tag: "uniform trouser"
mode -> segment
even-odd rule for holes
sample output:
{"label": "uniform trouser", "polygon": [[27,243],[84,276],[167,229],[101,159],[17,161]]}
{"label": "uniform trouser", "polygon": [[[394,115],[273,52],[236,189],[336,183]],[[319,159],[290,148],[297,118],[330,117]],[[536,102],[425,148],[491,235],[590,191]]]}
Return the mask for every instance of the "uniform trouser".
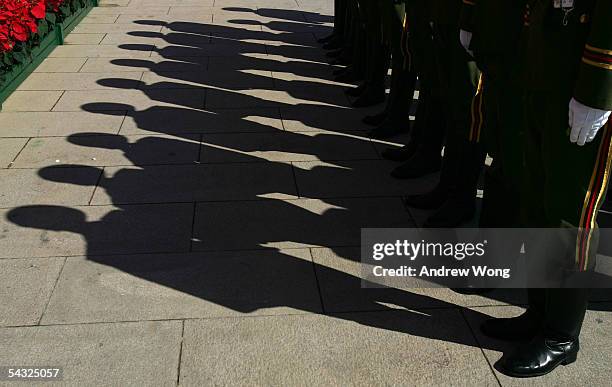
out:
{"label": "uniform trouser", "polygon": [[434,25],[434,32],[435,54],[440,82],[442,86],[446,119],[448,120],[444,161],[441,172],[440,182],[441,188],[447,189],[452,196],[463,201],[475,201],[477,181],[484,164],[485,152],[480,144],[469,141],[466,135],[472,123],[471,114],[472,102],[476,93],[480,73],[475,63],[469,56],[459,42],[459,28],[455,25]]}
{"label": "uniform trouser", "polygon": [[518,188],[523,181],[521,176],[522,170],[523,145],[521,125],[522,109],[520,87],[504,77],[487,75],[483,75],[482,89],[482,97],[474,101],[473,112],[474,121],[478,122],[481,118],[482,122],[472,126],[470,136],[471,141],[483,144],[486,151],[493,159],[491,166],[485,170],[485,182],[482,209],[479,223],[480,227],[495,228],[511,228],[519,226],[520,200],[520,193]]}
{"label": "uniform trouser", "polygon": [[384,85],[385,79],[389,65],[389,52],[387,43],[383,37],[382,0],[366,0],[361,2],[364,10],[365,22],[366,50],[366,81],[368,85],[375,88],[384,89]]}
{"label": "uniform trouser", "polygon": [[334,0],[334,23],[333,34],[337,36],[342,35],[346,25],[346,6],[347,0]]}
{"label": "uniform trouser", "polygon": [[[408,51],[415,48],[408,48],[408,35],[404,28],[404,20],[406,15],[404,2],[393,2],[389,0],[383,0],[383,14],[384,34],[390,47],[392,62],[391,61],[392,72],[389,98],[385,110],[390,120],[399,124],[403,123],[408,124],[410,111],[409,106],[412,104],[417,77],[416,68],[411,62],[411,55]],[[419,53],[413,52],[412,55],[419,55]]]}
{"label": "uniform trouser", "polygon": [[[526,180],[521,199],[521,222],[524,227],[541,227],[569,231],[573,238],[559,238],[553,242],[557,253],[555,264],[570,270],[587,270],[593,267],[598,246],[596,217],[607,187],[607,179],[610,169],[610,124],[604,126],[594,141],[581,147],[569,142],[568,111],[570,94],[561,92],[531,92],[526,94],[523,101],[524,105],[525,152],[523,169]],[[537,289],[530,292],[544,294],[544,304],[540,308],[543,313],[545,334],[573,338],[578,337],[587,306],[588,289]]]}
{"label": "uniform trouser", "polygon": [[418,74],[420,86],[419,97],[414,125],[411,134],[410,147],[415,147],[422,156],[429,159],[441,157],[441,150],[447,123],[444,114],[444,101],[442,97],[442,88],[438,74],[437,64],[435,58],[433,41],[430,33],[428,24],[422,24],[422,29],[415,39],[414,46],[418,50],[414,53],[413,62]]}

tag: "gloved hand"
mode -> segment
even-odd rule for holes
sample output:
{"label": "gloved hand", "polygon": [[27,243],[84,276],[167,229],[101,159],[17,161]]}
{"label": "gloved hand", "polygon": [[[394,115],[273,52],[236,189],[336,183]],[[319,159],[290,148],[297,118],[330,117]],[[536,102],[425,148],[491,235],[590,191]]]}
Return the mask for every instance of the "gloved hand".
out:
{"label": "gloved hand", "polygon": [[473,51],[470,50],[470,44],[473,36],[472,32],[466,31],[462,29],[460,31],[460,40],[461,44],[469,55],[473,57]]}
{"label": "gloved hand", "polygon": [[571,129],[570,140],[572,143],[576,143],[580,146],[582,146],[589,142],[593,141],[599,131],[607,122],[612,112],[603,110],[592,108],[585,105],[572,98],[569,105],[569,125]]}

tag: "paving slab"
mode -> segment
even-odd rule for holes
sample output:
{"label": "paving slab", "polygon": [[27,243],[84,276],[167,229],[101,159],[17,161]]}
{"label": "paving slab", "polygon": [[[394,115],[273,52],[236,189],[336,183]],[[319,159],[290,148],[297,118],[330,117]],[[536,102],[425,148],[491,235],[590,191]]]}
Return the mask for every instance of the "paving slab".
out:
{"label": "paving slab", "polygon": [[194,251],[224,250],[229,249],[290,248],[341,246],[360,246],[361,227],[412,227],[411,219],[404,213],[400,198],[357,199],[337,199],[326,201],[314,199],[284,200],[269,200],[238,202],[201,203],[197,204],[194,228]]}
{"label": "paving slab", "polygon": [[120,134],[139,134],[162,133],[170,134],[185,133],[237,133],[260,132],[275,132],[284,129],[277,109],[262,108],[256,109],[216,109],[212,111],[206,111],[190,109],[155,107],[144,111],[130,112],[126,118],[121,128]]}
{"label": "paving slab", "polygon": [[82,23],[76,26],[71,34],[84,34],[111,33],[134,32],[161,32],[162,26],[158,25],[148,25],[140,23],[133,23],[102,23],[92,24]]}
{"label": "paving slab", "polygon": [[86,24],[94,24],[105,23],[103,24],[113,23],[117,20],[118,16],[119,15],[87,15],[79,24],[79,25]]}
{"label": "paving slab", "polygon": [[164,89],[197,88],[206,87],[224,89],[235,91],[254,89],[272,89],[276,86],[270,72],[264,71],[250,70],[252,71],[232,72],[204,71],[191,72],[163,72],[159,71],[151,72],[145,72],[142,80],[144,84],[142,89]]}
{"label": "paving slab", "polygon": [[47,58],[36,68],[35,73],[73,73],[78,72],[87,60],[87,58]]}
{"label": "paving slab", "polygon": [[2,104],[2,111],[5,112],[17,111],[22,112],[50,111],[61,97],[63,93],[62,91],[14,91]]}
{"label": "paving slab", "polygon": [[364,160],[360,161],[330,161],[294,162],[297,185],[301,196],[312,198],[347,197],[401,196],[408,193],[413,194],[425,193],[434,188],[437,183],[437,179],[418,179],[398,180],[390,177],[389,173],[397,164],[384,160]]}
{"label": "paving slab", "polygon": [[166,165],[142,167],[107,167],[92,200],[92,204],[131,203],[154,203],[177,202],[212,201],[257,200],[264,198],[289,199],[297,197],[291,165],[266,162],[256,163],[194,165]]}
{"label": "paving slab", "polygon": [[106,33],[73,33],[68,34],[65,39],[64,44],[71,45],[82,45],[101,44],[101,43],[105,37]]}
{"label": "paving slab", "polygon": [[440,310],[429,315],[412,312],[394,312],[338,315],[333,317],[308,315],[246,319],[197,320],[186,321],[181,366],[180,384],[188,386],[213,385],[364,385],[449,385],[461,380],[476,385],[498,385],[466,325],[455,310]]}
{"label": "paving slab", "polygon": [[[612,316],[609,312],[612,308],[612,304],[600,305],[599,310],[591,310],[587,312],[581,336],[581,350],[578,356],[578,361],[571,365],[560,367],[550,374],[536,379],[522,379],[510,378],[495,370],[497,378],[502,386],[512,386],[533,385],[540,386],[603,385],[608,384],[609,376],[612,372],[612,354],[609,350],[612,339],[608,333],[612,326]],[[488,307],[490,308],[474,309],[481,312],[480,317],[476,314],[468,316],[468,320],[490,363],[495,364],[501,357],[503,353],[509,353],[514,350],[515,345],[488,338],[480,332],[479,327],[485,318],[496,317],[513,317],[522,313],[524,309],[513,307]]]}
{"label": "paving slab", "polygon": [[[18,168],[40,168],[57,164],[57,159],[63,164],[71,165],[94,166],[170,164],[186,164],[198,162],[199,146],[199,136],[191,135],[178,137],[174,136],[130,136],[95,134],[91,133],[87,136],[83,135],[66,138],[61,137],[32,139],[14,162],[13,167]],[[0,149],[2,145],[4,140],[0,140]]]}
{"label": "paving slab", "polygon": [[[19,86],[19,90],[89,90],[114,89],[117,87],[111,85],[105,84],[105,80],[116,78],[115,73],[81,73],[75,72],[73,73],[33,73]],[[138,81],[141,79],[143,72],[134,71],[121,73],[121,79],[128,81]]]}
{"label": "paving slab", "polygon": [[132,81],[118,77],[114,80],[109,78],[105,82],[113,82],[117,87],[124,88],[129,90],[104,90],[82,91],[66,91],[54,107],[53,111],[104,111],[131,110],[141,110],[172,106],[178,109],[185,108],[199,109],[204,107],[206,91],[202,89],[192,90],[152,90],[145,92],[138,90],[130,90],[140,86],[140,81]]}
{"label": "paving slab", "polygon": [[[447,288],[434,287],[428,288],[411,288],[399,282],[392,287],[378,287],[373,284],[362,281],[363,275],[360,260],[360,251],[359,247],[349,248],[311,248],[321,294],[323,305],[327,313],[363,312],[368,311],[386,311],[400,309],[460,308],[475,306],[522,304],[526,303],[526,296],[524,290],[496,290],[483,295],[465,295],[457,293]],[[471,313],[468,309],[463,313]]]}
{"label": "paving slab", "polygon": [[201,157],[202,162],[218,163],[227,162],[245,162],[261,160],[277,161],[281,162],[323,160],[350,160],[379,158],[368,139],[354,135],[343,135],[326,132],[306,132],[298,133],[283,131],[273,133],[208,134],[204,135],[202,141],[203,145]]}
{"label": "paving slab", "polygon": [[[202,57],[200,56],[215,57],[221,56],[230,57],[247,54],[266,54],[267,50],[265,44],[238,42],[228,44],[203,44],[200,46],[190,47],[172,43],[167,43],[157,47],[156,52],[160,55],[167,58],[180,57]],[[147,45],[134,45],[136,49],[142,46],[143,50]]]}
{"label": "paving slab", "polygon": [[153,32],[145,31],[141,32],[137,31],[130,31],[128,32],[108,33],[104,35],[102,40],[97,44],[108,45],[125,45],[129,44],[138,45],[140,44],[145,45],[162,45],[166,43],[165,36],[158,32]]}
{"label": "paving slab", "polygon": [[287,91],[281,90],[271,90],[261,89],[241,90],[240,93],[231,91],[215,89],[210,89],[207,96],[206,107],[210,109],[233,107],[244,108],[275,107],[280,108],[296,106],[302,106],[309,107],[322,105],[327,106],[342,106],[343,101],[336,98],[335,94],[341,93],[340,89],[329,93],[323,92],[309,94],[305,91],[301,92],[296,90]]}
{"label": "paving slab", "polygon": [[0,140],[0,168],[6,168],[16,157],[24,147],[28,140],[27,138],[4,138]]}
{"label": "paving slab", "polygon": [[176,385],[179,354],[181,343],[182,323],[178,321],[148,322],[113,324],[103,324],[10,328],[0,329],[0,340],[6,348],[0,353],[0,363],[14,366],[33,365],[63,367],[63,379],[59,384],[69,386],[95,385],[100,386],[134,385],[138,384],[147,385],[172,386]]}
{"label": "paving slab", "polygon": [[145,58],[150,56],[155,47],[154,45],[138,45],[130,47],[118,47],[115,45],[63,45],[55,48],[48,56],[52,58],[70,58],[93,57],[119,58],[124,57]]}
{"label": "paving slab", "polygon": [[[129,6],[125,7],[94,7],[88,14],[92,16],[103,15],[122,15],[127,14],[142,15],[143,11],[142,7],[134,6]],[[144,13],[154,15],[167,15],[170,7],[166,6],[148,6]]]}
{"label": "paving slab", "polygon": [[0,210],[0,258],[21,257],[72,256],[92,254],[122,254],[189,251],[193,216],[193,203],[185,204],[166,204],[122,206],[37,206],[33,205],[6,210]]}
{"label": "paving slab", "polygon": [[[86,205],[92,196],[96,183],[100,176],[101,171],[87,168],[66,168],[50,167],[43,170],[27,169],[0,169],[0,204],[0,208],[6,208],[27,205],[71,205]],[[70,182],[69,186],[63,182]]]}
{"label": "paving slab", "polygon": [[301,106],[284,106],[280,108],[280,112],[285,129],[289,131],[302,132],[328,130],[343,133],[357,131],[367,131],[371,130],[371,126],[366,125],[361,121],[364,116],[355,114],[353,110],[345,108],[331,107],[311,105]]}
{"label": "paving slab", "polygon": [[106,114],[83,112],[2,112],[0,122],[0,137],[37,137],[77,135],[91,133],[118,133],[125,116],[125,111],[117,111]]}
{"label": "paving slab", "polygon": [[[80,70],[80,72],[90,73],[119,72],[149,71],[158,72],[201,72],[207,70],[208,62],[208,57],[195,57],[166,59],[156,55],[154,58],[131,58],[127,57],[117,58],[88,58],[87,61]],[[121,77],[120,73],[114,77]]]}
{"label": "paving slab", "polygon": [[178,18],[174,16],[164,15],[159,14],[155,15],[148,14],[145,10],[141,15],[129,14],[123,14],[119,16],[114,16],[116,19],[115,23],[119,24],[134,23],[141,25],[158,25],[163,26],[168,23],[173,23],[178,21],[181,22],[207,23],[211,23],[213,19],[213,14],[195,14],[185,15]]}
{"label": "paving slab", "polygon": [[273,250],[184,254],[171,253],[150,255],[77,257],[68,259],[43,319],[44,324],[191,318],[205,318],[235,316],[277,315],[321,312],[320,300],[309,250],[292,249],[284,251]]}
{"label": "paving slab", "polygon": [[0,260],[0,301],[0,326],[21,326],[38,324],[46,307],[64,263],[64,258],[59,257],[55,258],[17,259]]}

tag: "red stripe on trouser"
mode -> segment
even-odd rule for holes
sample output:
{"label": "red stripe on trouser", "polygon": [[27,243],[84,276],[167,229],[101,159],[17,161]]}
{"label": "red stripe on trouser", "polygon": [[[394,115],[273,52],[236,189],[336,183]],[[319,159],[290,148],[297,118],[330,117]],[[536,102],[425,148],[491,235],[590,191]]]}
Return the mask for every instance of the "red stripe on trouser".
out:
{"label": "red stripe on trouser", "polygon": [[588,256],[588,241],[592,230],[591,225],[592,221],[596,215],[597,208],[596,207],[603,188],[604,190],[604,179],[608,163],[609,151],[610,146],[609,123],[604,129],[602,143],[598,155],[595,168],[597,169],[597,176],[591,191],[587,209],[587,215],[583,224],[582,227],[580,242],[579,270],[583,271],[586,270],[585,264]]}

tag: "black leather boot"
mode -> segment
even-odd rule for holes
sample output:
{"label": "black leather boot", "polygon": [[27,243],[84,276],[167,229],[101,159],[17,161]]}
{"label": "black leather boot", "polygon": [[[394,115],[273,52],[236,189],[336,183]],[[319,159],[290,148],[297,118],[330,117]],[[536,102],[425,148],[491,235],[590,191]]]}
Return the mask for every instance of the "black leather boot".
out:
{"label": "black leather boot", "polygon": [[485,321],[481,326],[481,330],[486,336],[501,340],[514,341],[531,340],[539,331],[541,327],[541,319],[534,315],[534,312],[528,311],[519,316],[511,318],[496,318]]}
{"label": "black leather boot", "polygon": [[501,361],[499,365],[502,372],[509,376],[522,378],[543,376],[551,372],[560,365],[568,365],[576,361],[579,348],[579,339],[555,339],[549,338],[539,335],[526,344],[520,347],[513,353]]}

